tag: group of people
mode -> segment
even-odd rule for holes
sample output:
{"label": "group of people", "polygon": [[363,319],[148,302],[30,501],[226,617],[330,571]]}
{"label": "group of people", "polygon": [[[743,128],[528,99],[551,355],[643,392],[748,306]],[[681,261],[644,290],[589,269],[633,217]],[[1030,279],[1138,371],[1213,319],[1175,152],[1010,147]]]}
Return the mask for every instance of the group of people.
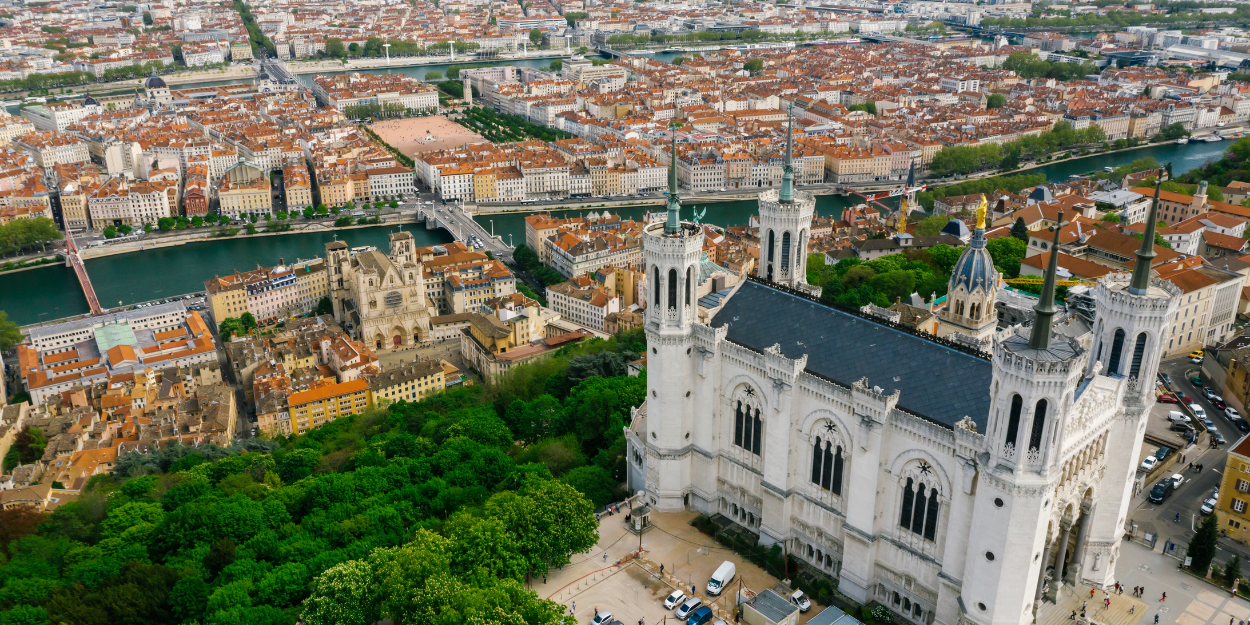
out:
{"label": "group of people", "polygon": [[[1144,596],[1144,586],[1133,586],[1132,593],[1133,597],[1140,598]],[[1087,616],[1088,601],[1083,601],[1082,606],[1079,612],[1079,617],[1084,620]],[[1110,593],[1104,592],[1103,604],[1105,609],[1109,609],[1111,602]],[[1114,585],[1114,592],[1117,594],[1122,594],[1124,588],[1118,581]],[[1078,616],[1078,610],[1073,610],[1068,620],[1076,620]],[[1096,589],[1090,588],[1090,599],[1094,598],[1096,594]],[[1167,597],[1165,591],[1159,600],[1161,602],[1165,602]],[[1154,618],[1155,625],[1159,622],[1159,616],[1157,613]],[[1135,606],[1131,606],[1129,612],[1131,614],[1135,613]],[[1240,625],[1246,625],[1245,621],[1241,621]],[[1234,625],[1232,621],[1230,619],[1230,625]]]}

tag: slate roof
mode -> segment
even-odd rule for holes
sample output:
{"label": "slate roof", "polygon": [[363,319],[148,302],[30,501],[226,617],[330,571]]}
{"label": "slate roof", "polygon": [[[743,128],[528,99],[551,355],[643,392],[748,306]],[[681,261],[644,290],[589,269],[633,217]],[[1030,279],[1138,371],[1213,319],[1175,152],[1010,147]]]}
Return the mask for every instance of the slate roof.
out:
{"label": "slate roof", "polygon": [[882,387],[886,392],[901,391],[897,407],[951,428],[965,416],[971,417],[980,432],[985,433],[990,403],[991,363],[985,359],[926,338],[844,312],[750,279],[741,286],[709,323],[715,327],[728,324],[727,339],[759,352],[777,343],[786,357],[795,358],[808,354],[807,371],[832,380],[847,387],[865,376],[869,385]]}

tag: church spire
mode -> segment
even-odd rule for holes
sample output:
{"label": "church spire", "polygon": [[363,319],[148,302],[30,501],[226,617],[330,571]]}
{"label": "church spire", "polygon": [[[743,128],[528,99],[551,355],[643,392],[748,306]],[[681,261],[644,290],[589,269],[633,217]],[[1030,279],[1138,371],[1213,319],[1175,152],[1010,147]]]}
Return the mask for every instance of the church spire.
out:
{"label": "church spire", "polygon": [[1136,252],[1137,260],[1134,267],[1129,288],[1129,292],[1134,295],[1145,295],[1149,287],[1150,275],[1153,260],[1157,255],[1154,249],[1155,229],[1162,176],[1156,179],[1153,200],[1145,224],[1145,230],[1140,249]]}
{"label": "church spire", "polygon": [[1058,213],[1057,224],[1051,227],[1054,233],[1049,262],[1046,271],[1043,285],[1038,304],[1034,306],[1035,316],[1030,339],[1030,347],[1039,350],[1049,349],[1051,343],[1053,318],[1057,311],[1054,302],[1060,237],[1061,229],[1069,223],[1063,220],[1063,210]]}
{"label": "church spire", "polygon": [[792,151],[793,110],[794,104],[793,99],[789,105],[786,145],[786,154],[784,164],[784,171],[781,186],[778,195],[778,201],[781,203],[793,203],[793,174]]}
{"label": "church spire", "polygon": [[670,127],[671,139],[668,203],[667,207],[668,213],[664,233],[670,235],[676,235],[680,229],[680,200],[678,192],[677,175],[676,125],[675,123]]}

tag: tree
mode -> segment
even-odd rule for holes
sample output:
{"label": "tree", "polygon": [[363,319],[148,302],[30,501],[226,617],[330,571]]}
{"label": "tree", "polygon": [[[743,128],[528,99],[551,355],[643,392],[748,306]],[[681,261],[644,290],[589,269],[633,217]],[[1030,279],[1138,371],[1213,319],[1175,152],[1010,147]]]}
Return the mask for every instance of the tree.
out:
{"label": "tree", "polygon": [[239,319],[242,326],[245,330],[249,330],[257,328],[258,326],[257,322],[251,312],[243,312]]}
{"label": "tree", "polygon": [[436,71],[430,71],[425,74],[425,81],[432,81],[441,79],[444,75],[440,72]]}
{"label": "tree", "polygon": [[8,319],[8,314],[4,311],[0,311],[0,352],[6,352],[12,349],[24,339],[19,325]]}
{"label": "tree", "polygon": [[313,219],[316,214],[315,208],[311,207],[305,207],[302,212],[303,217],[307,220]]}
{"label": "tree", "polygon": [[753,58],[744,63],[743,69],[753,76],[757,75],[762,72],[764,65],[763,59]]}
{"label": "tree", "polygon": [[346,58],[346,51],[342,39],[333,37],[325,39],[325,56],[332,58]]}
{"label": "tree", "polygon": [[1027,251],[1027,244],[1023,241],[1014,237],[1004,237],[990,240],[985,247],[992,257],[996,267],[1009,278],[1018,277],[1021,263]]}
{"label": "tree", "polygon": [[102,232],[103,236],[107,239],[111,239],[117,237],[117,228],[112,225],[107,225]]}
{"label": "tree", "polygon": [[1218,537],[1218,521],[1215,515],[1210,515],[1204,519],[1188,546],[1187,555],[1192,558],[1190,566],[1192,572],[1204,578],[1216,554]]}
{"label": "tree", "polygon": [[1239,554],[1234,554],[1225,565],[1223,569],[1225,583],[1231,587],[1241,576],[1241,560]]}
{"label": "tree", "polygon": [[381,619],[378,591],[372,565],[361,560],[354,560],[335,565],[313,580],[311,596],[305,601],[301,619],[309,625],[371,625]]}
{"label": "tree", "polygon": [[995,109],[1000,108],[1006,104],[1006,99],[1004,95],[997,93],[992,93],[987,98],[987,109]]}
{"label": "tree", "polygon": [[320,300],[314,312],[317,315],[322,315],[333,314],[333,305],[331,299],[327,296],[323,296]]}
{"label": "tree", "polygon": [[1173,141],[1180,138],[1190,136],[1191,133],[1179,122],[1163,127],[1160,131],[1159,136],[1166,141]]}
{"label": "tree", "polygon": [[562,70],[563,64],[561,60],[557,59],[551,61],[550,66],[550,70],[554,72],[558,72]]}
{"label": "tree", "polygon": [[1010,235],[1026,243],[1027,244],[1029,237],[1029,232],[1025,223],[1023,217],[1019,217],[1013,225],[1010,231]]}
{"label": "tree", "polygon": [[923,218],[917,225],[915,232],[915,236],[933,236],[938,235],[946,224],[950,221],[949,217],[942,215],[934,215]]}
{"label": "tree", "polygon": [[158,219],[157,224],[160,231],[165,232],[173,230],[176,223],[175,219],[171,217],[163,217]]}
{"label": "tree", "polygon": [[529,33],[529,39],[532,44],[536,46],[540,45],[543,39],[543,34],[540,29],[534,28]]}
{"label": "tree", "polygon": [[598,541],[598,529],[590,502],[570,486],[557,481],[532,479],[517,491],[506,491],[493,495],[485,504],[486,517],[500,520],[511,534],[516,537],[518,552],[527,560],[530,574],[546,574],[550,567],[558,568],[570,563],[569,554],[586,552]]}
{"label": "tree", "polygon": [[142,17],[143,23],[149,26],[153,24],[154,22],[153,18],[150,12],[144,11]]}
{"label": "tree", "polygon": [[621,485],[613,479],[610,472],[602,467],[594,466],[583,466],[571,470],[562,478],[563,482],[576,489],[597,507],[605,505],[614,500],[616,489]]}

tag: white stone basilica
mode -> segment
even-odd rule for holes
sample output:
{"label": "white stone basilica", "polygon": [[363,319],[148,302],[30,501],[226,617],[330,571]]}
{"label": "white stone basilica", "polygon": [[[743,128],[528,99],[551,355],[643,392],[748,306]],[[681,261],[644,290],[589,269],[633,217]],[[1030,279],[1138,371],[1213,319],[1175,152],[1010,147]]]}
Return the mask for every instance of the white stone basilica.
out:
{"label": "white stone basilica", "polygon": [[[794,190],[789,156],[782,187],[760,195],[761,279],[746,280],[701,324],[695,290],[703,239],[701,228],[680,221],[676,181],[671,171],[668,220],[645,228],[644,245],[650,303],[645,315],[648,350],[648,396],[627,431],[631,490],[645,490],[648,502],[661,511],[693,510],[724,515],[759,536],[761,544],[786,543],[789,553],[837,577],[839,590],[859,602],[877,600],[919,624],[1018,624],[1031,622],[1040,603],[1075,582],[1104,586],[1112,583],[1145,421],[1154,400],[1152,383],[1179,290],[1148,275],[1154,232],[1146,232],[1135,273],[1104,276],[1096,287],[1097,315],[1089,345],[1052,333],[1053,304],[1038,304],[1035,325],[993,331],[989,353],[822,305],[805,282],[805,250],[815,197]],[[951,291],[965,294],[978,277],[988,283],[983,246],[970,246],[958,266],[981,274],[951,277]],[[1041,303],[1053,301],[1055,265],[1052,259]]]}

